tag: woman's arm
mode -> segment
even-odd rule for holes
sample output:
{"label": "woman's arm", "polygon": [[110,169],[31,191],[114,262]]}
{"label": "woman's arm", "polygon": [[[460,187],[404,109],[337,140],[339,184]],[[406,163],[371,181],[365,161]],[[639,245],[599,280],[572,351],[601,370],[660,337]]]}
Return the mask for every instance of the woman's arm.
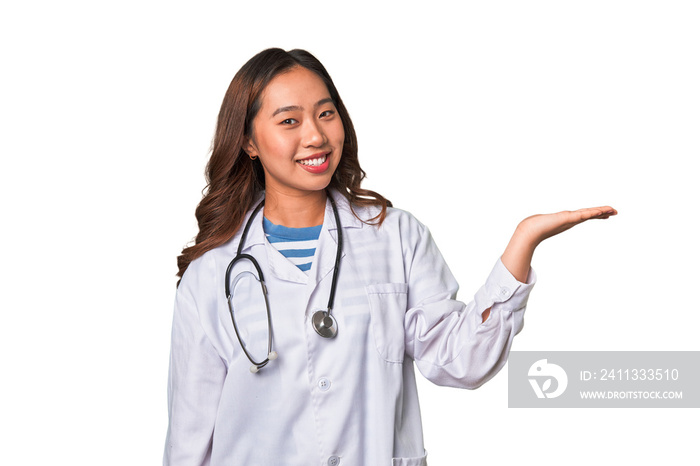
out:
{"label": "woman's arm", "polygon": [[217,301],[214,284],[216,280],[215,263],[209,254],[190,263],[176,292],[172,331],[168,391],[168,406],[169,422],[163,462],[164,466],[180,466],[189,465],[206,466],[210,464],[213,433],[227,370],[226,366],[210,336],[213,332],[208,322],[216,323]]}
{"label": "woman's arm", "polygon": [[[504,265],[517,280],[523,283],[527,281],[527,276],[530,269],[530,264],[536,247],[544,240],[567,230],[576,225],[591,219],[606,219],[617,214],[616,210],[610,206],[580,209],[575,211],[563,211],[558,213],[534,215],[523,220],[517,227],[501,258]],[[488,308],[482,315],[482,321],[486,321],[490,313]]]}

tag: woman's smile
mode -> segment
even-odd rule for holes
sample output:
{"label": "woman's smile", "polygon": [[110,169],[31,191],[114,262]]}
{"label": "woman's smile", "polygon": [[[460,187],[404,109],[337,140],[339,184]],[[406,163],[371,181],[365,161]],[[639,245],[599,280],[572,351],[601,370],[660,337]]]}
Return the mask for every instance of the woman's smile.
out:
{"label": "woman's smile", "polygon": [[306,158],[297,160],[297,163],[305,170],[311,173],[318,174],[322,173],[328,170],[330,163],[330,152],[313,155]]}

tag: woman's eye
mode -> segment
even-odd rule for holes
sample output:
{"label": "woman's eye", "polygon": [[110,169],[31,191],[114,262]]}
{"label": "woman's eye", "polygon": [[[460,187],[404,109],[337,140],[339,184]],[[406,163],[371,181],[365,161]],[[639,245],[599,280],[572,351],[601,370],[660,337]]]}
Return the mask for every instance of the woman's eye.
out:
{"label": "woman's eye", "polygon": [[292,118],[289,118],[282,121],[281,124],[286,125],[292,125],[296,123],[297,122],[296,120]]}
{"label": "woman's eye", "polygon": [[334,114],[335,112],[332,110],[327,110],[323,112],[320,115],[321,118],[330,116]]}

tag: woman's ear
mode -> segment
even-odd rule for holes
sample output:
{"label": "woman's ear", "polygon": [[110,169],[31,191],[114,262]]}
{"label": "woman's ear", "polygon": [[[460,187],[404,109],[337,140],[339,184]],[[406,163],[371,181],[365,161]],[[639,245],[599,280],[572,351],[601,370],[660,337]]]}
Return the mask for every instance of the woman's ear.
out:
{"label": "woman's ear", "polygon": [[248,155],[251,160],[255,160],[258,156],[258,152],[254,142],[251,137],[247,137],[243,149]]}

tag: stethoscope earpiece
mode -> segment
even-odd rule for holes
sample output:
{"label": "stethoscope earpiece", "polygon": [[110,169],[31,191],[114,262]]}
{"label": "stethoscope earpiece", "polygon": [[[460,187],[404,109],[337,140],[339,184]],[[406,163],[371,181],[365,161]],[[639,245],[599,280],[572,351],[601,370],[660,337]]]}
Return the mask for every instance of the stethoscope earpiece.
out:
{"label": "stethoscope earpiece", "polygon": [[271,351],[268,355],[267,359],[260,363],[256,363],[251,360],[253,364],[249,369],[251,373],[255,373],[259,372],[259,370],[266,366],[269,362],[278,358],[278,353],[274,351]]}

